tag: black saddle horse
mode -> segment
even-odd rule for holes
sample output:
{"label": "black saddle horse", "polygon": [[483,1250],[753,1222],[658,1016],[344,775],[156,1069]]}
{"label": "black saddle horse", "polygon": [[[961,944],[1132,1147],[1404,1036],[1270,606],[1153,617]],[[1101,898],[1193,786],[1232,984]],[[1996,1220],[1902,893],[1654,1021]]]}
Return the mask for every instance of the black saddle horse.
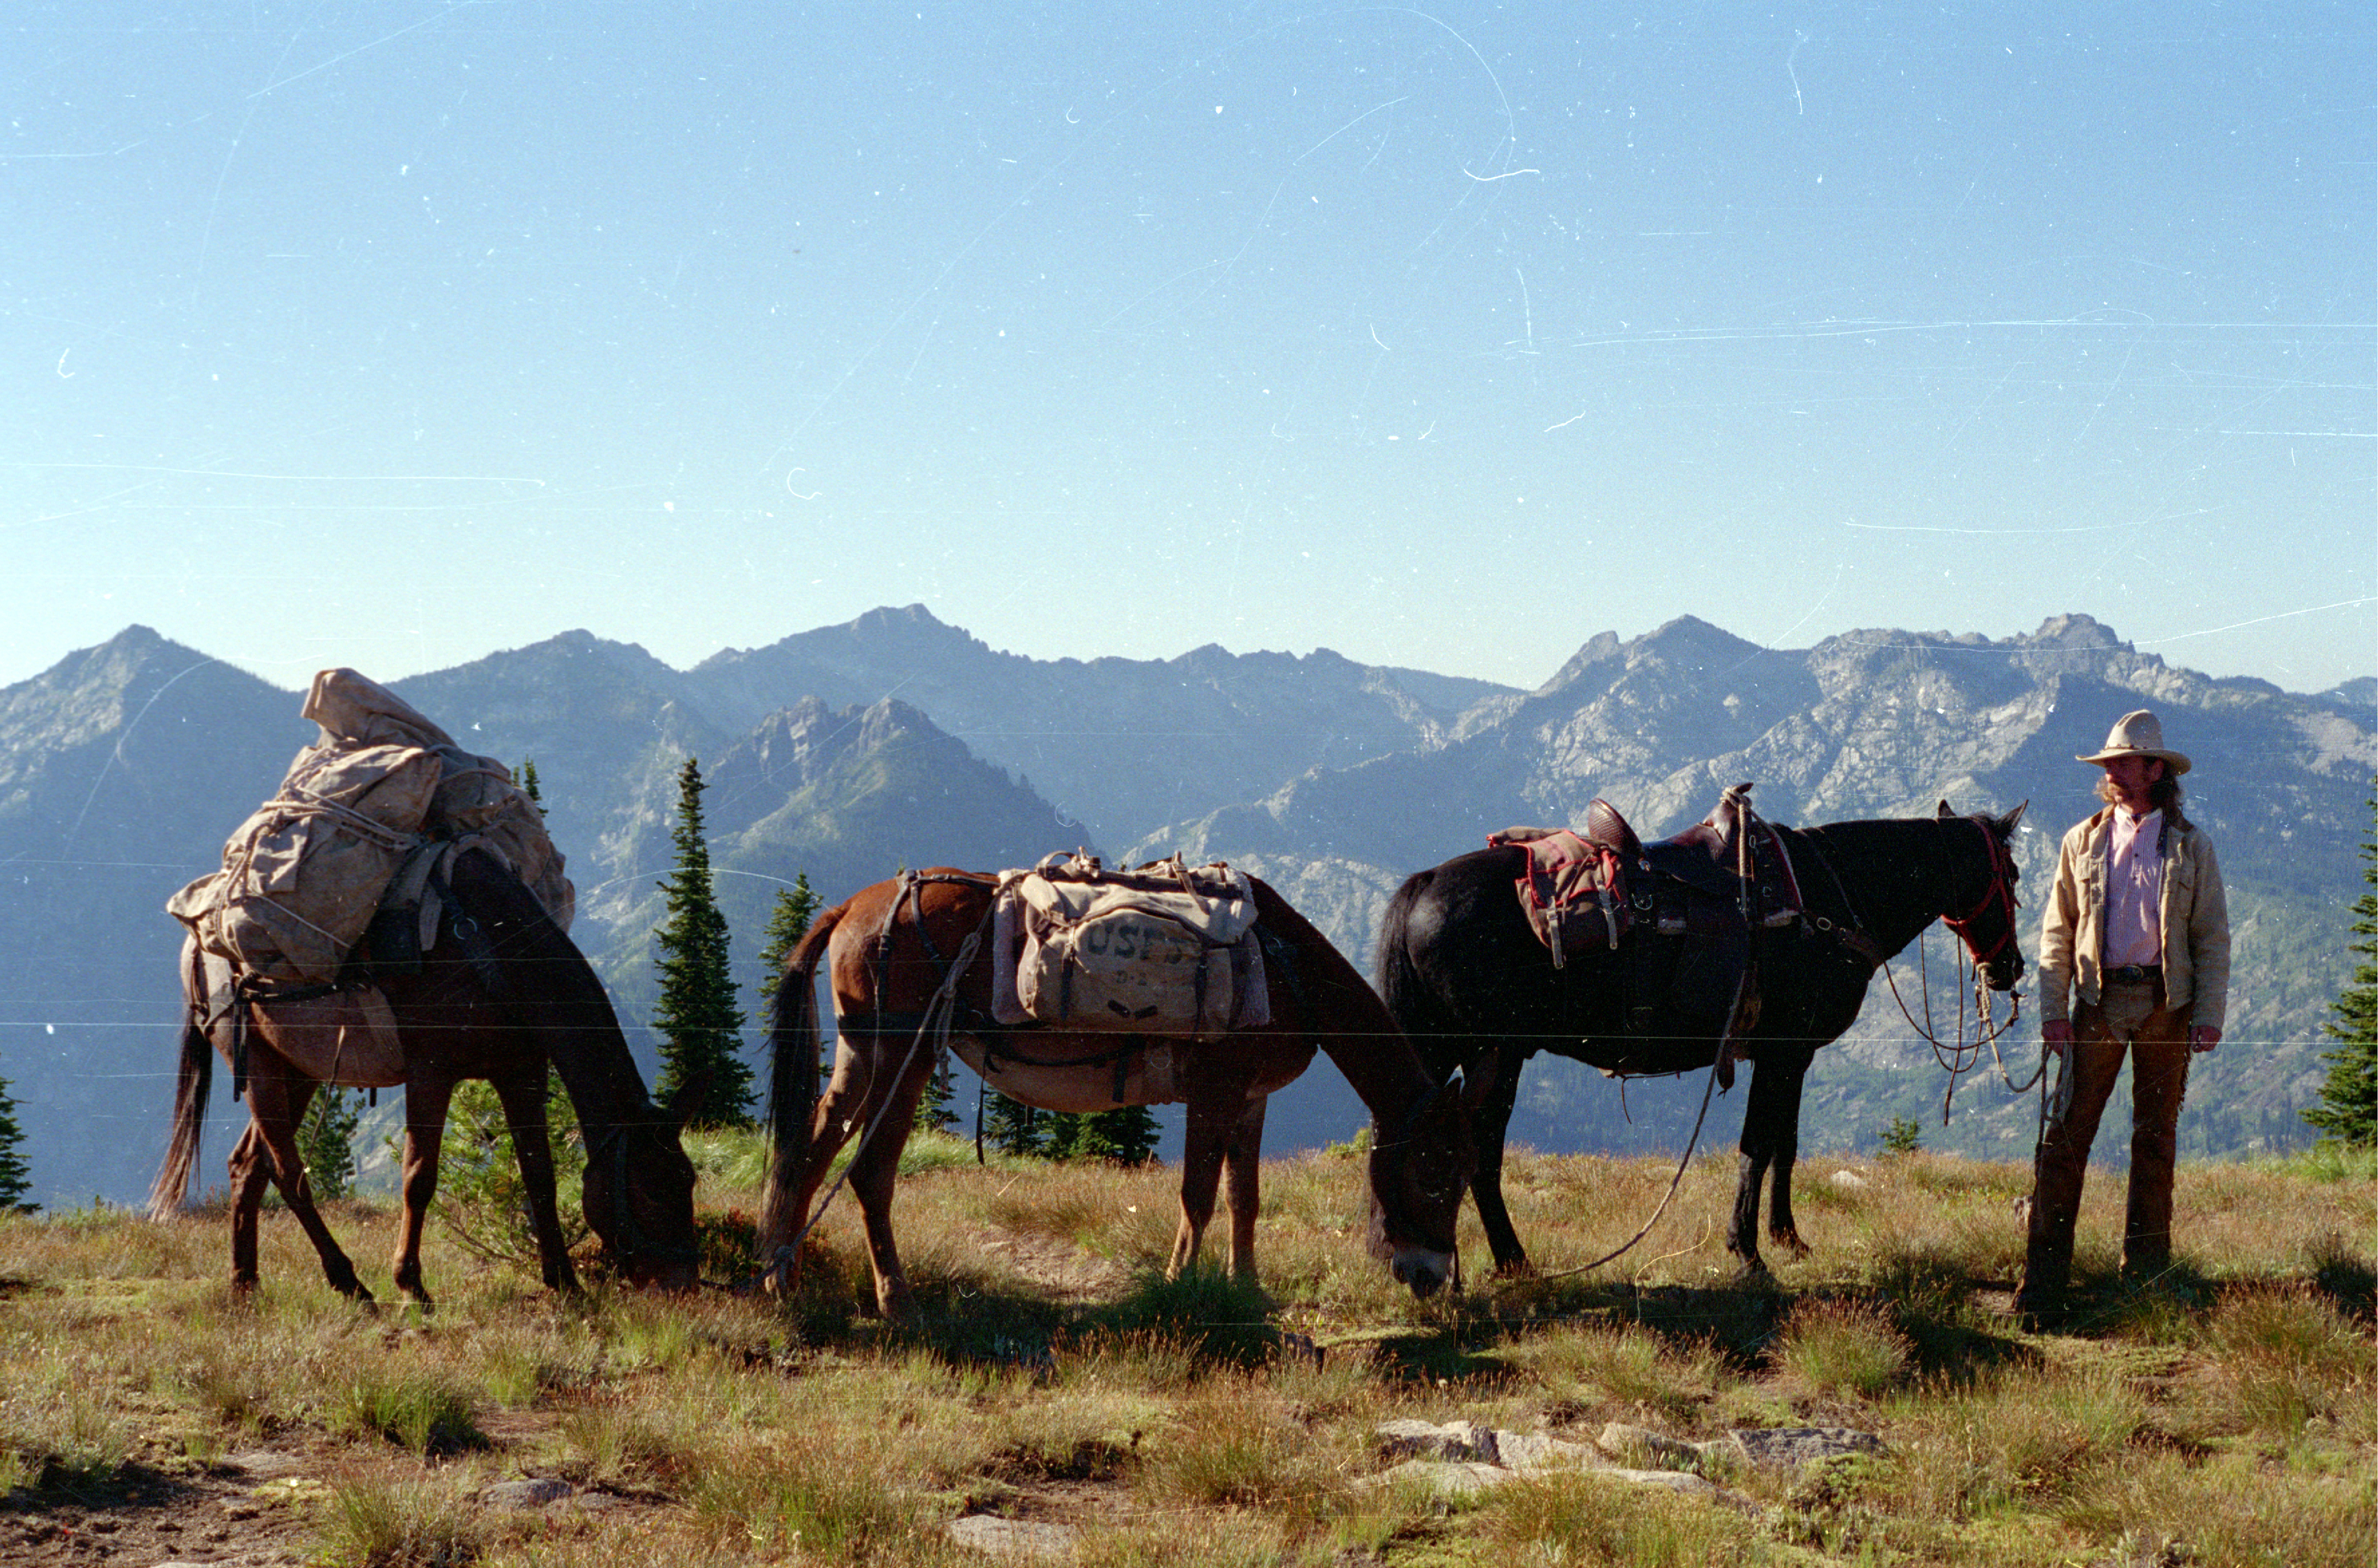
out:
{"label": "black saddle horse", "polygon": [[[1522,1064],[1543,1049],[1622,1075],[1675,1073],[1712,1066],[1733,1019],[1730,1052],[1754,1064],[1740,1140],[1740,1171],[1726,1243],[1750,1271],[1763,1269],[1757,1235],[1762,1182],[1773,1172],[1768,1234],[1796,1255],[1807,1252],[1793,1218],[1790,1191],[1804,1079],[1815,1051],[1841,1035],[1857,1017],[1874,972],[1940,918],[1959,932],[1992,990],[2011,990],[2024,970],[2014,934],[2016,867],[2009,844],[2023,810],[1955,816],[1944,801],[1936,818],[1847,821],[1798,830],[1718,816],[1679,838],[1646,846],[1600,801],[1587,832],[1626,856],[1639,910],[1654,886],[1671,892],[1684,873],[1703,885],[1738,832],[1771,829],[1799,891],[1800,918],[1748,925],[1733,942],[1658,931],[1683,923],[1639,919],[1605,952],[1590,946],[1556,966],[1513,888],[1528,868],[1524,844],[1497,844],[1412,875],[1393,896],[1384,920],[1377,969],[1387,1006],[1437,1077],[1461,1068],[1477,1141],[1471,1190],[1499,1273],[1518,1272],[1528,1263],[1501,1194],[1503,1147]],[[1752,1005],[1731,1011],[1746,954]]]}

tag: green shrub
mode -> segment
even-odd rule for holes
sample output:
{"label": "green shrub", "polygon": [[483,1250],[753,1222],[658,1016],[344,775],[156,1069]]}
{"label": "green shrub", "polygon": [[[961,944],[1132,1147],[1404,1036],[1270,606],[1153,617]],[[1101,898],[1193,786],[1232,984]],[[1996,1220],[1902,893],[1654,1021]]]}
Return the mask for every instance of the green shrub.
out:
{"label": "green shrub", "polygon": [[[491,1084],[470,1080],[456,1087],[441,1151],[435,1208],[449,1235],[463,1249],[482,1260],[538,1271],[541,1265],[526,1193],[506,1117]],[[557,1077],[547,1071],[546,1117],[557,1179],[558,1213],[565,1242],[573,1250],[591,1234],[579,1203],[586,1155],[573,1109]]]}

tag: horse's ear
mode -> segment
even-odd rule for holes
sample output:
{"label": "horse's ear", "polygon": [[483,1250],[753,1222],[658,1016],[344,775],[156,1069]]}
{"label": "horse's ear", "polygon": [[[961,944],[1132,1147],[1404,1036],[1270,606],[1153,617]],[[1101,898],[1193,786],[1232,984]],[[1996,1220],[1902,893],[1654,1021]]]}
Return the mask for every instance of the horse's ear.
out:
{"label": "horse's ear", "polygon": [[2012,835],[2017,827],[2028,806],[2027,799],[2003,816],[1998,822],[2001,834]]}
{"label": "horse's ear", "polygon": [[1938,803],[1936,818],[1946,819],[1956,815],[1950,804],[1945,798],[1941,798]]}
{"label": "horse's ear", "polygon": [[710,1068],[703,1068],[681,1082],[670,1095],[666,1105],[660,1107],[664,1115],[680,1135],[706,1099],[712,1075]]}

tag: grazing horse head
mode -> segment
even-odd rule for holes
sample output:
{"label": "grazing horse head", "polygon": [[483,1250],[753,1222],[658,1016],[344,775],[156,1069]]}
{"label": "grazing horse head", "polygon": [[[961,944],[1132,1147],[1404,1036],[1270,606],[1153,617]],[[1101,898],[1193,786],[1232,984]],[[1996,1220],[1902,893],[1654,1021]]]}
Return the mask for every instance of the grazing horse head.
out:
{"label": "grazing horse head", "polygon": [[1370,1251],[1389,1264],[1393,1276],[1423,1300],[1456,1277],[1458,1267],[1456,1231],[1459,1205],[1476,1165],[1469,1117],[1462,1107],[1456,1076],[1428,1089],[1393,1129],[1375,1123],[1368,1173],[1371,1196]]}
{"label": "grazing horse head", "polygon": [[[2027,806],[2027,802],[2000,816],[1975,812],[1962,819],[1974,826],[1979,835],[1981,854],[1968,861],[1961,856],[1955,881],[1964,912],[1947,915],[1943,921],[1961,937],[1990,990],[2008,991],[2018,982],[2025,969],[2016,937],[2017,883],[2021,875],[2012,854],[2011,839]],[[1938,815],[1942,820],[1955,816],[1945,800],[1940,803]]]}
{"label": "grazing horse head", "polygon": [[[646,1103],[602,1132],[589,1132],[582,1201],[586,1222],[603,1243],[620,1276],[632,1286],[690,1290],[699,1284],[700,1248],[692,1206],[697,1173],[681,1145],[682,1114]],[[692,1097],[679,1096],[691,1109]]]}

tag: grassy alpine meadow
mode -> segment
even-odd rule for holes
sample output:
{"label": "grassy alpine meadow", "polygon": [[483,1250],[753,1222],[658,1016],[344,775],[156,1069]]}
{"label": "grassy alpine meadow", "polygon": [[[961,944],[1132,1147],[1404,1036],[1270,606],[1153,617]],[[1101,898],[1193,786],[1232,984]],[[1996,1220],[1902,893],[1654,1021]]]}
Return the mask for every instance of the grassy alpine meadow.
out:
{"label": "grassy alpine meadow", "polygon": [[[1344,1147],[1265,1164],[1259,1288],[1220,1275],[1219,1222],[1204,1269],[1166,1283],[1177,1171],[976,1159],[970,1145],[920,1135],[899,1189],[896,1223],[921,1316],[907,1325],[876,1320],[854,1203],[836,1200],[791,1299],[720,1287],[677,1299],[609,1287],[562,1299],[432,1227],[426,1264],[437,1308],[358,1310],[330,1291],[293,1221],[267,1213],[261,1288],[234,1299],[221,1204],[162,1224],[110,1209],[0,1219],[0,1559],[14,1563],[221,1562],[396,1568],[490,1564],[969,1563],[1003,1560],[1106,1564],[2078,1563],[2354,1565],[2378,1554],[2378,1366],[2372,1306],[2378,1167],[2350,1155],[2180,1168],[2173,1275],[2138,1288],[2117,1277],[2121,1173],[2093,1175],[2076,1265],[2076,1321],[2062,1333],[2026,1334],[2005,1313],[2021,1262],[2025,1168],[1925,1155],[1804,1159],[1796,1196],[1811,1254],[1745,1281],[1722,1249],[1734,1159],[1696,1162],[1664,1219],[1631,1253],[1590,1274],[1563,1272],[1624,1241],[1658,1204],[1671,1165],[1514,1151],[1505,1184],[1539,1274],[1489,1279],[1475,1220],[1465,1220],[1463,1288],[1419,1304],[1364,1253],[1361,1158]],[[1612,1421],[1635,1428],[1620,1463],[1691,1470],[1721,1490],[1683,1492],[1577,1468],[1531,1469],[1470,1492],[1397,1466],[1377,1428],[1400,1418],[1594,1443]],[[712,1278],[747,1275],[762,1155],[751,1136],[694,1139]],[[1870,1432],[1880,1447],[1797,1470],[1759,1468],[1700,1444],[1735,1429],[1816,1426]],[[330,1223],[384,1298],[394,1208],[365,1200],[330,1205]]]}

